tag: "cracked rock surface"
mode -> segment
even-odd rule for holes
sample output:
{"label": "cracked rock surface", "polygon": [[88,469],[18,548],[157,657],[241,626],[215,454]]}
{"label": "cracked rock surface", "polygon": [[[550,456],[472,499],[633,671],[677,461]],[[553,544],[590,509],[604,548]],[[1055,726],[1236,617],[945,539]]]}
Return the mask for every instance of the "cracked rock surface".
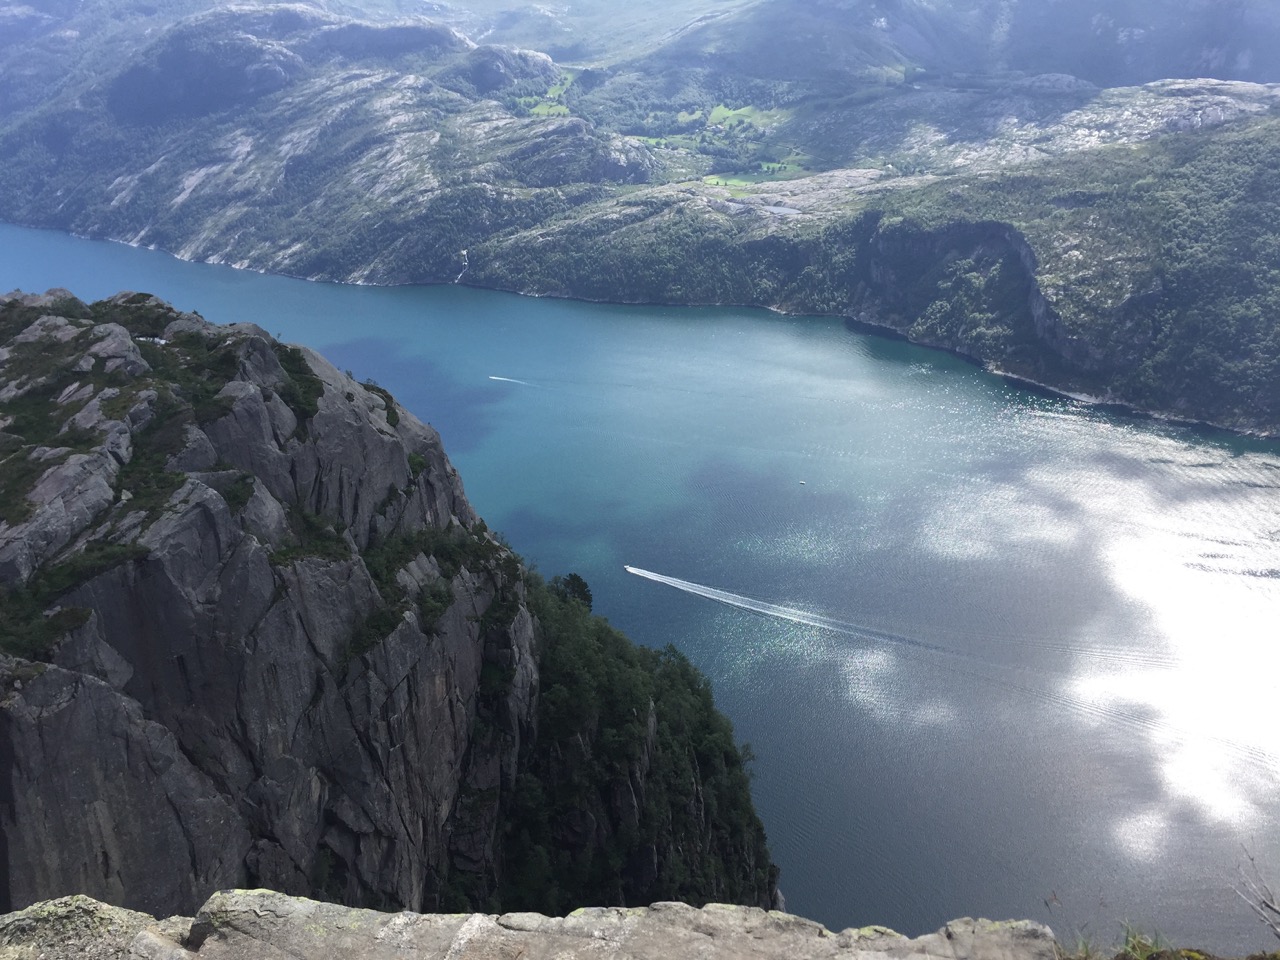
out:
{"label": "cracked rock surface", "polygon": [[500,915],[426,915],[359,910],[259,890],[219,892],[209,899],[193,920],[174,917],[162,922],[77,896],[43,904],[0,918],[0,960],[57,959],[80,957],[144,960],[334,960],[353,956],[371,960],[658,960],[693,958],[714,960],[1054,960],[1056,943],[1048,927],[1029,921],[954,920],[935,933],[911,939],[878,926],[832,933],[817,923],[781,912],[716,904],[697,909],[681,903],[659,903],[643,908],[590,908],[559,919],[526,913]]}
{"label": "cracked rock surface", "polygon": [[[514,781],[522,739],[531,734],[537,686],[533,620],[525,607],[518,563],[478,522],[436,434],[378,389],[357,383],[312,352],[280,345],[255,325],[217,327],[145,295],[125,294],[89,307],[65,291],[0,297],[0,761],[0,911],[62,894],[83,893],[152,914],[191,913],[219,887],[261,885],[379,907],[429,909],[454,858],[482,874],[493,869],[497,806]],[[480,675],[496,663],[508,685],[483,697]],[[370,567],[386,544],[403,544],[390,570]],[[491,789],[459,802],[475,770]],[[445,570],[431,558],[435,543],[446,543],[454,560]],[[435,597],[432,617],[417,600],[425,591]],[[500,591],[508,600],[485,617]]]}

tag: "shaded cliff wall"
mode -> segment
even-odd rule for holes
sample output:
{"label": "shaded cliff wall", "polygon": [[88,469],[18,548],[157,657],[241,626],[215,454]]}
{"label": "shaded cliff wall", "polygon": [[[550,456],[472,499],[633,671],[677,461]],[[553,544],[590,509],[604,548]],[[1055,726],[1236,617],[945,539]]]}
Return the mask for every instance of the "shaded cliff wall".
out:
{"label": "shaded cliff wall", "polygon": [[[44,393],[56,411],[50,437],[16,434],[52,465],[30,493],[30,516],[0,530],[0,561],[9,584],[88,615],[84,622],[34,654],[52,662],[46,667],[10,661],[3,717],[10,801],[0,814],[7,839],[8,902],[18,905],[59,890],[85,891],[159,912],[188,909],[212,888],[250,882],[298,893],[320,891],[356,904],[430,907],[457,832],[485,813],[457,800],[474,767],[495,768],[491,807],[514,778],[521,737],[531,730],[537,680],[531,615],[518,603],[500,623],[481,619],[500,589],[521,590],[516,563],[500,570],[503,548],[482,532],[434,431],[314,355],[283,350],[258,328],[221,329],[139,297],[89,309],[72,304],[19,332],[5,368],[8,396],[34,404]],[[409,533],[424,539],[394,583],[378,583],[366,561],[382,544]],[[490,660],[511,667],[503,698],[481,704],[481,673]],[[432,537],[469,553],[444,575],[429,546]],[[491,842],[474,867],[494,870]],[[72,565],[66,591],[46,586]],[[483,710],[491,721],[482,739],[475,732]],[[162,881],[150,873],[155,862],[173,874]],[[23,358],[43,357],[34,377]],[[55,426],[75,419],[76,438]],[[106,342],[111,356],[86,362]],[[417,600],[432,597],[432,621]],[[94,554],[106,569],[83,568]]]}

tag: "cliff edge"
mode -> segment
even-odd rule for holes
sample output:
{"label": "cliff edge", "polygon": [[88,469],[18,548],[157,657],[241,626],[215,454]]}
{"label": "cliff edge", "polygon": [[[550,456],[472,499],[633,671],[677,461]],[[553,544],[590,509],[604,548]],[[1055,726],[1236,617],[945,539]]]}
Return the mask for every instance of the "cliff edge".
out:
{"label": "cliff edge", "polygon": [[287,897],[268,891],[223,891],[211,897],[194,920],[174,917],[159,923],[143,914],[111,908],[84,897],[64,898],[0,918],[0,960],[61,960],[72,957],[105,960],[263,960],[288,957],[310,960],[358,956],[367,960],[435,960],[515,960],[667,960],[696,957],[712,960],[1057,960],[1052,931],[1031,921],[996,922],[968,919],[954,920],[935,933],[911,939],[879,926],[833,933],[815,922],[776,911],[714,904],[699,910],[682,903],[656,903],[646,908],[585,908],[561,919],[528,913],[451,915],[382,914]]}
{"label": "cliff edge", "polygon": [[777,881],[729,726],[714,710],[705,683],[680,655],[635,649],[560,581],[542,583],[475,515],[436,434],[374,384],[359,384],[311,351],[278,343],[256,324],[217,327],[144,294],[123,294],[90,306],[64,291],[0,296],[0,912],[74,892],[156,915],[191,913],[216,889],[256,885],[378,910],[557,909],[564,903],[627,904],[663,898],[773,904]]}

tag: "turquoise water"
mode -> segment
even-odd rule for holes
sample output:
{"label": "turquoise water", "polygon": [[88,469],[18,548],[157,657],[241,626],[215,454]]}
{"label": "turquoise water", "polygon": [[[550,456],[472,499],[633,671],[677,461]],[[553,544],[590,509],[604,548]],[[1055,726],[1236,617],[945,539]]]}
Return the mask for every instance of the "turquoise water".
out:
{"label": "turquoise water", "polygon": [[1126,922],[1229,953],[1274,946],[1233,890],[1248,848],[1280,883],[1280,758],[1274,705],[1280,701],[1280,446],[1109,414],[1016,389],[948,355],[849,331],[838,320],[781,317],[750,310],[630,308],[530,299],[453,287],[391,289],[322,285],[176,261],[160,253],[0,226],[0,289],[66,286],[85,299],[141,288],[219,322],[251,320],[385,386],[440,431],[479,512],[545,573],[578,571],[592,584],[597,610],[643,643],[677,645],[713,678],[718,700],[755,752],[755,789],[791,909],[837,928],[878,922],[915,934],[962,915],[1038,918],[1070,941],[1079,930],[1108,945]]}

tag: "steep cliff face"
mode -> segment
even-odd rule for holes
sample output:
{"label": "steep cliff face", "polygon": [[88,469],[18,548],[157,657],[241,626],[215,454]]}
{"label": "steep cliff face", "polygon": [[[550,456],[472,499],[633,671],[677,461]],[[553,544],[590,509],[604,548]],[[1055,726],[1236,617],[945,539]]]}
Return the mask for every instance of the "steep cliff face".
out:
{"label": "steep cliff face", "polygon": [[356,383],[314,353],[278,344],[257,326],[216,327],[144,295],[124,295],[90,306],[58,290],[43,296],[9,296],[0,307],[0,583],[0,861],[0,906],[18,907],[51,895],[80,892],[157,914],[191,911],[212,889],[248,884],[382,908],[434,909],[461,890],[478,903],[493,894],[503,869],[502,825],[537,731],[540,646],[556,642],[534,621],[522,564],[477,519],[435,433],[375,386]]}
{"label": "steep cliff face", "polygon": [[644,904],[659,898],[697,903],[732,902],[775,908],[777,873],[750,808],[750,788],[727,720],[715,710],[707,681],[675,650],[638,649],[604,621],[591,616],[581,597],[557,578],[549,591],[536,591],[532,599],[539,622],[558,641],[545,647],[540,665],[544,694],[539,703],[537,739],[525,742],[521,779],[502,828],[506,860],[498,900],[555,915],[583,906],[583,891],[590,891],[591,903]]}

